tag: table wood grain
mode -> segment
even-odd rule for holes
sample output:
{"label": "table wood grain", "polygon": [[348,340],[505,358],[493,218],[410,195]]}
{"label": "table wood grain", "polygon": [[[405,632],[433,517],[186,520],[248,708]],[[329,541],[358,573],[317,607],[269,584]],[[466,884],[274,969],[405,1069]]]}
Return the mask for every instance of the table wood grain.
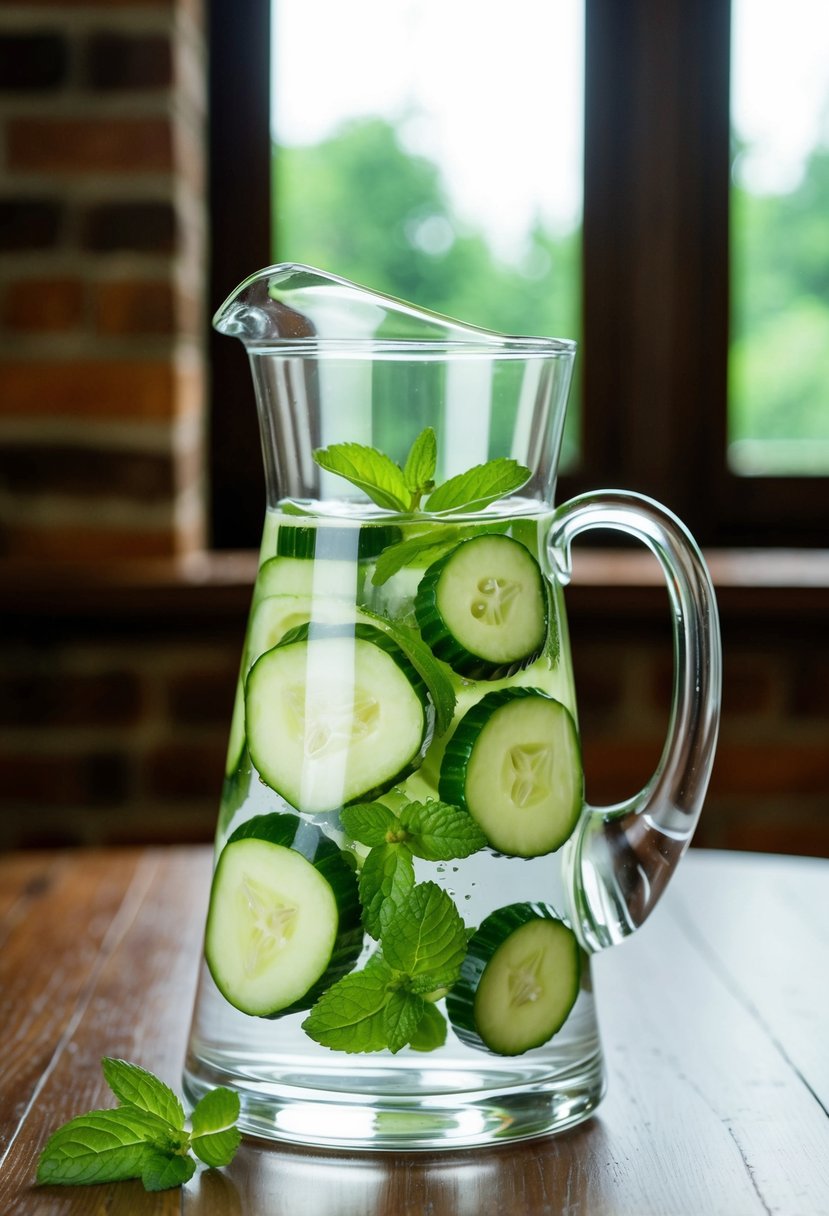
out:
{"label": "table wood grain", "polygon": [[511,1146],[437,1154],[345,1154],[245,1141],[229,1168],[201,1170],[185,1188],[150,1196],[138,1182],[75,1188],[37,1187],[32,1183],[39,1151],[51,1130],[75,1115],[112,1102],[100,1074],[101,1055],[122,1056],[151,1069],[179,1089],[210,880],[210,853],[206,847],[13,854],[0,859],[0,1212],[4,1216],[171,1215],[368,1216],[372,1214],[618,1216],[826,1216],[829,1199],[829,861],[692,851],[650,922],[632,939],[595,960],[597,999],[609,1074],[609,1092],[596,1117],[568,1133]]}

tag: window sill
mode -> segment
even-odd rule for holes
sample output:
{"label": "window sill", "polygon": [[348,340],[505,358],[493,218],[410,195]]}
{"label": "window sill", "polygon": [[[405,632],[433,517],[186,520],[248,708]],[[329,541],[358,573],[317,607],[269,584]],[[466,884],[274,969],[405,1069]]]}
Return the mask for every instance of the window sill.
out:
{"label": "window sill", "polygon": [[[7,619],[48,618],[130,620],[205,621],[229,621],[246,616],[257,565],[256,551],[205,552],[185,558],[86,566],[33,563],[15,559],[0,562],[0,601]],[[712,550],[706,554],[723,620],[814,626],[824,629],[829,607],[829,550],[765,550]],[[610,617],[646,622],[665,619],[666,603],[662,577],[655,559],[645,551],[590,550],[575,553],[573,579],[566,596],[570,615],[590,620]]]}

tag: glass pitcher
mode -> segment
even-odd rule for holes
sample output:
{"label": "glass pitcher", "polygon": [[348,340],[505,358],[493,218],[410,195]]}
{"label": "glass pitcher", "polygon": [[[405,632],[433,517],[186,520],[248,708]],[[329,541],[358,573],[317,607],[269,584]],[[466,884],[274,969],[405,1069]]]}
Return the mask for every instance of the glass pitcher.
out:
{"label": "glass pitcher", "polygon": [[[622,940],[646,920],[690,841],[709,779],[718,728],[721,660],[715,597],[702,557],[681,523],[662,506],[629,492],[602,490],[554,507],[557,464],[575,348],[567,341],[502,336],[427,313],[306,267],[283,264],[251,276],[217,311],[215,328],[243,340],[249,354],[261,427],[269,499],[228,747],[202,967],[185,1068],[185,1088],[193,1101],[219,1083],[241,1093],[243,1130],[262,1137],[351,1149],[464,1147],[540,1135],[574,1125],[597,1108],[605,1083],[590,974],[591,954]],[[675,672],[668,736],[656,771],[643,791],[618,806],[586,805],[563,588],[569,580],[571,541],[593,527],[628,532],[649,546],[665,572],[673,616]]]}

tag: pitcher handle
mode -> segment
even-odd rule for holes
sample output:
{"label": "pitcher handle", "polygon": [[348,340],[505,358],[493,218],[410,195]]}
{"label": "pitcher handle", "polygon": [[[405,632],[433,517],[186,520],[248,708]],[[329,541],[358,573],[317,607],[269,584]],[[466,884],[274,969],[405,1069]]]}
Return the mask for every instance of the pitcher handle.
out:
{"label": "pitcher handle", "polygon": [[643,542],[657,558],[665,575],[672,612],[674,671],[668,734],[653,777],[638,794],[620,804],[603,807],[586,807],[575,833],[565,848],[565,865],[574,927],[586,948],[595,951],[623,940],[643,923],[656,904],[692,838],[711,773],[719,724],[721,684],[721,646],[716,602],[711,579],[699,549],[684,525],[666,508],[647,497],[624,491],[607,490],[582,494],[556,509],[547,540],[548,556],[558,579],[565,584],[571,580],[571,541],[588,529],[605,528],[630,534]]}

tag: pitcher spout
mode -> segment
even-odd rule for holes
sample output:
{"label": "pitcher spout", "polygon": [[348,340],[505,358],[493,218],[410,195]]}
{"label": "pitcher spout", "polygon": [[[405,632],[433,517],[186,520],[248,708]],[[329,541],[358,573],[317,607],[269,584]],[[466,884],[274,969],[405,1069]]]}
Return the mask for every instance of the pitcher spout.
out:
{"label": "pitcher spout", "polygon": [[290,344],[298,340],[307,343],[379,342],[473,344],[478,350],[508,346],[513,343],[572,351],[574,344],[543,339],[515,339],[448,318],[349,282],[345,279],[299,264],[287,263],[268,267],[245,280],[218,309],[212,321],[216,330],[254,346]]}

